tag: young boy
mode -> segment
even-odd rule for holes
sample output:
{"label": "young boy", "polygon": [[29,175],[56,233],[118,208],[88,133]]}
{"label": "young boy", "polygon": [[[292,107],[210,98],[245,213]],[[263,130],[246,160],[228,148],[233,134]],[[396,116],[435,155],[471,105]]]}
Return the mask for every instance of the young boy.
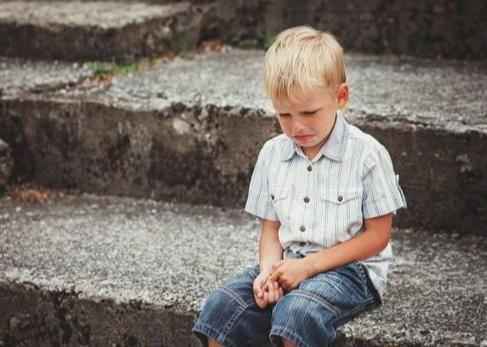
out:
{"label": "young boy", "polygon": [[347,122],[337,111],[345,107],[349,98],[342,48],[332,35],[306,27],[297,27],[283,31],[265,54],[265,89],[272,99],[283,134],[268,140],[260,151],[252,177],[245,210],[261,219],[261,229],[259,250],[260,264],[237,275],[212,293],[207,299],[193,330],[205,345],[207,340],[209,346],[264,346],[269,339],[276,346],[322,347],[332,344],[336,337],[336,329],[358,314],[382,304],[388,267],[392,258],[390,239],[392,217],[396,210],[407,205],[387,151],[378,141]]}

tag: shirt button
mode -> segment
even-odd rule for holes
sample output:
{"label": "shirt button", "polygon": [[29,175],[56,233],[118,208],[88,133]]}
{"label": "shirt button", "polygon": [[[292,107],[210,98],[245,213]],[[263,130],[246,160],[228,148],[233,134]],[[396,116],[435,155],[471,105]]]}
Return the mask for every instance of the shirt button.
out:
{"label": "shirt button", "polygon": [[312,171],[312,167],[310,164],[307,168],[307,171],[311,172]]}
{"label": "shirt button", "polygon": [[309,197],[305,197],[304,200],[305,203],[309,203],[310,201]]}
{"label": "shirt button", "polygon": [[301,226],[299,230],[302,232],[304,232],[306,230],[305,226]]}
{"label": "shirt button", "polygon": [[343,198],[340,194],[338,197],[338,202],[340,202],[344,199]]}

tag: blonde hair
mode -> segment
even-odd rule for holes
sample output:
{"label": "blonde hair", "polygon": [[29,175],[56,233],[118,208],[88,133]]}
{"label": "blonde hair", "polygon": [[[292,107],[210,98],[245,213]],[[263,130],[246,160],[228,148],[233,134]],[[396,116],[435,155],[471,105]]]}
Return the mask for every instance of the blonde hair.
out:
{"label": "blonde hair", "polygon": [[332,34],[316,30],[308,26],[300,26],[287,29],[280,33],[267,51],[265,57],[265,91],[271,98],[288,97],[298,90],[302,92],[317,87],[327,88],[332,87],[337,87],[342,83],[346,83],[346,78],[343,49]]}

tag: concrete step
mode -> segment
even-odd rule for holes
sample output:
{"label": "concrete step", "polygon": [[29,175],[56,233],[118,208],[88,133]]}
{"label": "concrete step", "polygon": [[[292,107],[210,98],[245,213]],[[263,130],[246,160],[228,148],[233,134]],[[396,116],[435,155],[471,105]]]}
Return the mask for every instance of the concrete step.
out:
{"label": "concrete step", "polygon": [[199,38],[200,23],[202,16],[200,10],[196,11],[190,3],[183,2],[161,5],[139,2],[95,1],[90,2],[70,1],[45,2],[1,1],[0,6],[0,56],[21,57],[35,59],[58,59],[72,61],[89,60],[130,61],[140,57],[155,56],[169,52],[177,52],[195,47]]}
{"label": "concrete step", "polygon": [[[192,346],[200,345],[189,332],[204,297],[236,272],[254,264],[256,258],[258,223],[240,210],[157,202],[148,200],[41,191],[42,202],[37,204],[24,203],[25,195],[17,194],[15,199],[7,198],[0,199],[0,346],[11,346]],[[342,330],[340,346],[485,346],[487,342],[487,238],[481,236],[424,232],[420,230],[404,229],[393,231],[393,247],[395,258],[383,306],[346,325]]]}
{"label": "concrete step", "polygon": [[[88,192],[240,207],[245,201],[250,174],[259,148],[265,140],[279,132],[270,103],[263,95],[262,76],[263,52],[227,48],[221,53],[195,54],[106,79],[86,79],[96,72],[88,66],[47,66],[43,63],[19,64],[8,60],[0,65],[0,77],[6,81],[0,88],[0,137],[12,147],[16,164],[16,175],[48,186],[77,188]],[[347,61],[352,100],[345,114],[350,121],[378,138],[390,150],[410,207],[398,220],[400,227],[421,227],[431,230],[450,230],[485,233],[484,225],[487,221],[487,164],[483,150],[487,143],[487,69],[485,65],[351,54]]]}
{"label": "concrete step", "polygon": [[[456,1],[446,0],[400,1],[377,0],[365,2],[360,0],[339,1],[335,0],[307,0],[303,2],[291,0],[263,0],[241,1],[213,0],[187,0],[196,5],[210,5],[211,9],[206,13],[200,36],[205,39],[221,39],[230,44],[249,47],[264,47],[283,29],[292,26],[306,24],[335,33],[348,50],[378,54],[402,54],[432,58],[479,59],[487,59],[487,42],[485,30],[487,23],[487,3],[482,0]],[[118,3],[127,3],[142,2],[154,4],[177,3],[182,1],[174,0],[119,0]],[[35,2],[55,3],[59,0],[35,0]],[[68,0],[63,2],[79,3],[80,0]],[[82,0],[85,3],[94,1]]]}

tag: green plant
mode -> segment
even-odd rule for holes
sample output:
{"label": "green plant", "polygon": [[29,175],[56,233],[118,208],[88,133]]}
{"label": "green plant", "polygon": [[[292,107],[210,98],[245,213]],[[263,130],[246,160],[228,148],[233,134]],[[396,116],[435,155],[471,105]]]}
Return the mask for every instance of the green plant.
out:
{"label": "green plant", "polygon": [[267,30],[264,34],[263,41],[263,45],[265,50],[267,50],[272,44],[275,40],[277,35],[275,33],[267,32]]}
{"label": "green plant", "polygon": [[109,76],[118,75],[126,75],[132,72],[137,71],[139,67],[137,63],[123,64],[119,64],[99,62],[91,62],[87,63],[87,67],[93,70],[95,77]]}

